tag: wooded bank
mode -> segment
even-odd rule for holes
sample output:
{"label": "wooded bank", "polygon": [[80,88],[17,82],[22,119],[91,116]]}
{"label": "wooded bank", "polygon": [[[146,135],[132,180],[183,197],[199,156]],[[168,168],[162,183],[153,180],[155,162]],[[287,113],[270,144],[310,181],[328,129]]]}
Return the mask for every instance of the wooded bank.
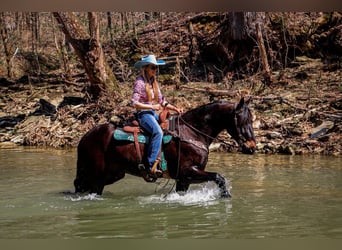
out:
{"label": "wooded bank", "polygon": [[[45,13],[2,12],[0,16],[1,41],[0,54],[0,143],[4,146],[10,144],[62,147],[76,146],[81,136],[94,125],[112,120],[118,123],[131,115],[133,111],[129,104],[132,83],[136,74],[132,66],[142,55],[153,53],[167,61],[167,65],[159,70],[159,78],[164,94],[173,102],[187,109],[212,101],[223,100],[233,101],[242,95],[250,95],[254,98],[252,106],[256,119],[254,123],[258,142],[258,151],[263,153],[318,154],[341,154],[341,56],[342,52],[341,13],[256,13],[250,12],[228,13],[141,13],[136,12],[118,13]],[[237,151],[235,143],[231,142],[231,148],[221,145],[215,150]],[[230,141],[226,134],[221,134],[225,140]]]}

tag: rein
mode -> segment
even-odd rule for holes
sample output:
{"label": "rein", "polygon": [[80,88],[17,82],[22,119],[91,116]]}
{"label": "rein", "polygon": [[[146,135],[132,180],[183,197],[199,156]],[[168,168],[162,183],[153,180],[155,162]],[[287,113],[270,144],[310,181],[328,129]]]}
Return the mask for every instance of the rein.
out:
{"label": "rein", "polygon": [[[177,137],[180,138],[181,138],[181,133],[179,121],[181,120],[185,125],[194,131],[200,134],[205,137],[210,139],[214,141],[218,141],[223,144],[227,146],[231,146],[223,140],[218,138],[215,138],[201,131],[190,124],[183,119],[181,115],[178,115],[177,118],[177,123],[178,133]],[[180,159],[181,145],[179,142],[178,148],[177,167],[176,176],[175,180],[179,179],[178,178],[180,167]],[[208,149],[205,149],[193,141],[186,140],[182,140],[182,141],[187,142],[203,150],[207,150],[208,152]],[[175,182],[171,189],[169,194],[174,187],[175,185]],[[236,116],[234,119],[234,120],[236,124]],[[166,194],[165,197],[167,196]]]}
{"label": "rein", "polygon": [[[231,146],[223,140],[218,138],[213,137],[205,133],[194,127],[183,119],[180,115],[179,118],[180,119],[181,119],[184,124],[191,129],[196,132],[214,141],[214,140],[218,141],[223,144],[227,146]],[[197,146],[196,143],[195,145]]]}
{"label": "rein", "polygon": [[[198,133],[204,136],[213,140],[217,140],[226,145],[229,146],[229,144],[222,140],[217,138],[215,138],[205,133],[204,133],[185,121],[181,116],[182,115],[178,115],[177,118],[178,138],[181,138],[181,136],[179,120],[183,120],[181,121],[188,127]],[[181,144],[179,143],[178,148],[177,167],[176,178],[175,177],[176,181],[178,178],[180,166],[180,160]],[[200,148],[200,149],[204,149],[205,148],[203,148],[197,144],[191,141],[183,140],[185,142],[191,143],[191,144]],[[167,194],[169,194],[174,187],[175,186],[175,182],[174,184],[171,188],[170,192]],[[204,150],[207,150],[208,152],[208,148]],[[167,196],[166,194],[165,197]]]}
{"label": "rein", "polygon": [[[223,140],[218,138],[215,138],[201,131],[190,124],[184,120],[181,116],[182,115],[178,115],[177,118],[178,137],[181,138],[181,134],[180,126],[179,122],[180,120],[188,127],[194,131],[200,134],[205,137],[210,139],[214,141],[218,141],[223,144],[227,146],[231,146]],[[178,146],[177,168],[175,181],[176,180],[178,180],[178,178],[180,167],[180,159],[181,146],[180,142]],[[201,149],[205,149],[200,146],[192,141],[184,140],[182,141],[186,142],[191,143],[191,144],[200,148]],[[164,196],[164,198],[169,194],[174,187],[176,183],[177,182],[175,182],[168,193]],[[235,113],[234,121],[236,124],[236,115]],[[180,140],[179,142],[181,141],[181,139]]]}

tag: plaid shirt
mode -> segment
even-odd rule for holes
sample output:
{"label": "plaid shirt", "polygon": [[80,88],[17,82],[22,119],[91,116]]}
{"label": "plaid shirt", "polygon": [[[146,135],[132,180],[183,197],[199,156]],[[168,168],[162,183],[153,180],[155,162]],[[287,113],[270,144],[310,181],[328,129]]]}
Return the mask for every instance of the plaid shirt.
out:
{"label": "plaid shirt", "polygon": [[[152,102],[148,102],[148,98],[147,96],[145,82],[142,76],[139,76],[134,83],[134,85],[132,97],[131,101],[133,106],[138,102],[146,104],[152,104]],[[162,104],[164,101],[164,97],[161,93],[159,86],[158,87],[158,103]],[[154,92],[152,87],[152,83],[150,81],[150,86],[152,97],[152,101],[154,98]]]}

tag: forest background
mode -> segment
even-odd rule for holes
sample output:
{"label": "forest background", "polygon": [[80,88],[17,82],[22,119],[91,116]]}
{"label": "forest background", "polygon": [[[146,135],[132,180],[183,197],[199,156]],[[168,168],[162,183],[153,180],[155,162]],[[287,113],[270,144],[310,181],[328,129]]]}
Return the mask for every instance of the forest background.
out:
{"label": "forest background", "polygon": [[[138,72],[132,66],[144,55],[152,53],[167,61],[167,66],[160,67],[158,78],[164,94],[169,101],[187,110],[209,102],[221,100],[236,101],[242,96],[252,96],[251,107],[255,118],[254,125],[259,153],[310,154],[341,155],[341,137],[342,97],[341,92],[342,14],[338,12],[223,12],[74,12],[0,12],[1,45],[0,50],[0,147],[17,145],[40,146],[63,148],[76,146],[83,134],[96,125],[107,122],[122,123],[135,112],[130,103],[132,84]],[[211,150],[235,152],[239,150],[236,144],[225,132],[219,135],[227,144],[213,143]]]}

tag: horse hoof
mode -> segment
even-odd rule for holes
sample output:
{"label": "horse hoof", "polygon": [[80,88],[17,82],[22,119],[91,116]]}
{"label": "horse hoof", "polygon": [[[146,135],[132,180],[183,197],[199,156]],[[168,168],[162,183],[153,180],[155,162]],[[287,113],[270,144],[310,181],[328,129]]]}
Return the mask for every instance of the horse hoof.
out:
{"label": "horse hoof", "polygon": [[221,198],[231,198],[232,197],[230,193],[227,191],[225,191],[221,193]]}

